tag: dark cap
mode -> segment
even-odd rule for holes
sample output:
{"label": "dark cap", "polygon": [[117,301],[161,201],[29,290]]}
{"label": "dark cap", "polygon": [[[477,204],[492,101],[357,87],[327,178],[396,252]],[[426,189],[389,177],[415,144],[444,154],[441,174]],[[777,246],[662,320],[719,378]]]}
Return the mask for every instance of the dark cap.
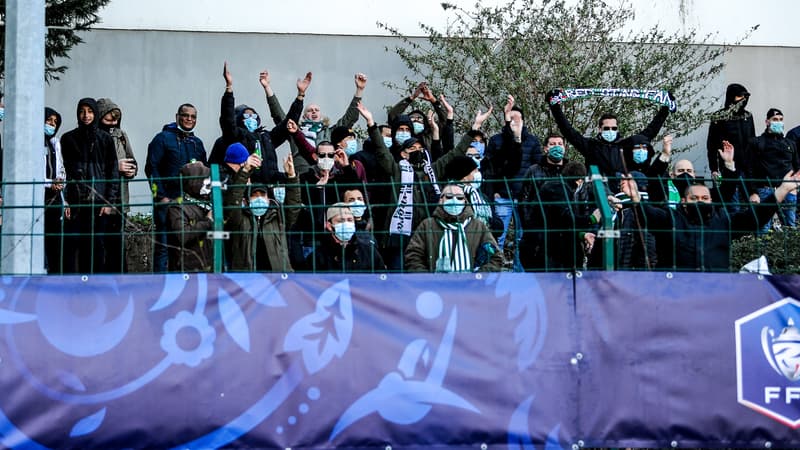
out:
{"label": "dark cap", "polygon": [[783,115],[782,111],[776,108],[771,108],[767,111],[766,118],[768,120],[774,116],[777,115]]}
{"label": "dark cap", "polygon": [[332,130],[331,135],[331,141],[335,147],[344,139],[349,136],[355,137],[353,130],[347,127],[343,126],[337,126]]}
{"label": "dark cap", "polygon": [[402,149],[405,150],[409,149],[410,147],[416,143],[421,142],[417,139],[412,137],[405,141],[402,145]]}
{"label": "dark cap", "polygon": [[448,181],[453,181],[458,182],[478,168],[478,166],[472,158],[460,155],[453,158],[445,167],[444,171],[445,179]]}

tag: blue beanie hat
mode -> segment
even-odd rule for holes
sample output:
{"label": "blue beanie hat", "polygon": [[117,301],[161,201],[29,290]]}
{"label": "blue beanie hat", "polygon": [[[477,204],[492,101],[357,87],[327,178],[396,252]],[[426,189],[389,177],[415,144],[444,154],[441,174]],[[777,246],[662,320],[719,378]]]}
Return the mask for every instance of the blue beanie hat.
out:
{"label": "blue beanie hat", "polygon": [[227,148],[224,160],[225,163],[241,164],[245,162],[249,156],[249,152],[245,146],[238,142],[231,145]]}

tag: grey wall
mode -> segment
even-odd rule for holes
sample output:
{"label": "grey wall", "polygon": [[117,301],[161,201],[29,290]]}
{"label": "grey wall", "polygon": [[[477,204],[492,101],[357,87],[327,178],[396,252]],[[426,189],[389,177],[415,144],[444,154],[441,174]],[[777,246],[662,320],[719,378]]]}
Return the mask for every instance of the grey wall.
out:
{"label": "grey wall", "polygon": [[[353,75],[357,72],[365,72],[370,79],[364,98],[379,122],[385,120],[384,107],[397,101],[400,96],[382,85],[384,81],[400,82],[407,70],[397,56],[383,49],[397,41],[386,37],[146,31],[96,30],[85,35],[86,42],[73,50],[67,73],[60,80],[49,85],[46,92],[47,104],[57,109],[65,119],[60,133],[76,127],[75,105],[81,97],[110,97],[123,108],[123,128],[128,132],[140,164],[140,176],[142,180],[147,144],[164,124],[173,121],[177,106],[187,101],[198,106],[199,115],[196,133],[205,141],[208,151],[219,134],[218,122],[219,100],[224,88],[222,65],[226,59],[234,77],[234,91],[237,102],[251,104],[266,118],[268,114],[258,76],[261,69],[269,68],[274,90],[287,108],[295,93],[294,81],[308,70],[315,74],[305,103],[318,103],[325,114],[336,120],[348,103],[354,92]],[[786,116],[787,129],[800,123],[800,83],[794,72],[800,65],[800,48],[760,47],[737,47],[725,57],[728,65],[723,76],[708,82],[707,90],[714,95],[722,95],[727,84],[734,81],[744,84],[752,94],[749,109],[754,112],[759,133],[767,109],[773,105],[782,108]],[[699,170],[705,170],[705,139],[707,126],[703,125],[699,131],[679,141],[678,145],[699,144],[685,156],[694,161]],[[132,202],[148,203],[150,198],[146,183],[137,183],[132,189]]]}

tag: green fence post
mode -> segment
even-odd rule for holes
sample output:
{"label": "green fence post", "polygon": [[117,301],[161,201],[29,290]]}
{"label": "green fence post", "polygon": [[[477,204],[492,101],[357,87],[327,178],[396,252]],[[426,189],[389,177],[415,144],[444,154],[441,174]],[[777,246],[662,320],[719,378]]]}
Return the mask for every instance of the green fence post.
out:
{"label": "green fence post", "polygon": [[213,243],[214,247],[213,256],[213,273],[221,273],[223,268],[223,240],[228,239],[228,233],[224,232],[224,221],[222,192],[222,185],[220,178],[219,166],[216,164],[211,164],[211,188],[213,215],[214,231],[208,233]]}
{"label": "green fence post", "polygon": [[592,184],[597,205],[601,213],[601,227],[597,234],[597,238],[604,239],[603,244],[603,253],[602,258],[604,271],[614,271],[614,250],[613,239],[619,237],[619,231],[614,229],[613,217],[614,213],[609,206],[607,198],[608,193],[605,187],[606,178],[601,175],[597,166],[593,165],[590,168],[590,180]]}

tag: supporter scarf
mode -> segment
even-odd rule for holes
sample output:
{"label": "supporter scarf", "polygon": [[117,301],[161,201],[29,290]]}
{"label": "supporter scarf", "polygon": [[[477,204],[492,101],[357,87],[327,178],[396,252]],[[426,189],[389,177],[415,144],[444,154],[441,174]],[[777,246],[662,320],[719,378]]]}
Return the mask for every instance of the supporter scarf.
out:
{"label": "supporter scarf", "polygon": [[[411,236],[412,232],[414,201],[413,197],[414,187],[414,168],[408,161],[403,159],[398,163],[401,171],[401,186],[398,197],[398,204],[392,216],[389,230],[390,234],[399,234]],[[430,179],[434,191],[438,197],[440,194],[440,190],[436,182],[436,177],[430,162],[426,160],[424,164],[424,170]]]}
{"label": "supporter scarf", "polygon": [[485,202],[479,190],[473,187],[472,184],[467,183],[464,187],[464,191],[468,197],[474,211],[476,217],[488,226],[492,215],[491,207]]}
{"label": "supporter scarf", "polygon": [[664,106],[668,106],[673,113],[676,109],[677,105],[674,100],[670,100],[667,90],[628,88],[578,88],[576,89],[560,89],[560,94],[551,98],[550,103],[554,105],[562,102],[593,97],[610,97],[635,98],[647,100]]}
{"label": "supporter scarf", "polygon": [[448,223],[441,220],[437,219],[438,224],[443,227],[443,234],[439,244],[439,248],[436,271],[439,272],[470,272],[472,268],[472,259],[468,247],[465,229],[472,219],[468,218],[462,223]]}

